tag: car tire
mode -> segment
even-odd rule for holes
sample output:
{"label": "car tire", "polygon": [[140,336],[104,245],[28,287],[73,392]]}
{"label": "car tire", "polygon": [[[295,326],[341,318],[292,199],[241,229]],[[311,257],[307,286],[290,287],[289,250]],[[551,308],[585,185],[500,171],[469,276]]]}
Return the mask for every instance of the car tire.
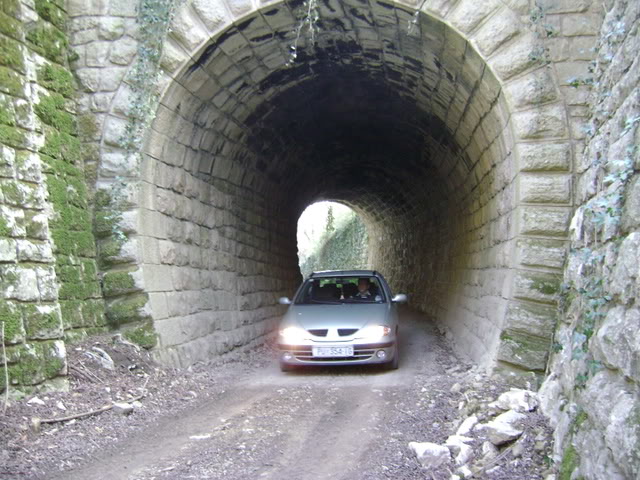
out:
{"label": "car tire", "polygon": [[281,362],[280,364],[280,368],[281,372],[291,372],[295,370],[295,366],[291,365]]}
{"label": "car tire", "polygon": [[394,355],[394,358],[389,362],[385,364],[385,369],[390,370],[395,370],[399,368],[399,353],[397,349]]}

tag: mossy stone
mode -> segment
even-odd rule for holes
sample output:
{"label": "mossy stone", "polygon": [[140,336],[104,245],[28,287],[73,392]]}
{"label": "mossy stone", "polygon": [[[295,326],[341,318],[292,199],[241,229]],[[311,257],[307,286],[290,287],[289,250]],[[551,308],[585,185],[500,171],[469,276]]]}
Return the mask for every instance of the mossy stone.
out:
{"label": "mossy stone", "polygon": [[157,345],[158,337],[151,322],[146,322],[145,324],[136,328],[125,331],[123,335],[125,338],[143,348],[148,349],[155,347]]}
{"label": "mossy stone", "polygon": [[60,8],[56,2],[49,0],[35,0],[35,7],[36,11],[41,18],[53,24],[59,29],[64,31],[66,27],[67,16],[65,12]]}
{"label": "mossy stone", "polygon": [[0,10],[6,14],[12,17],[17,17],[20,13],[20,0],[0,0]]}
{"label": "mossy stone", "polygon": [[0,36],[0,64],[24,74],[26,73],[24,61],[24,57],[21,44],[17,41],[11,38]]}
{"label": "mossy stone", "polygon": [[22,306],[26,335],[28,339],[54,339],[59,338],[63,335],[62,322],[59,310],[48,305],[44,305],[38,306],[34,304],[26,304]]}
{"label": "mossy stone", "polygon": [[7,237],[11,235],[12,231],[12,230],[8,225],[6,219],[2,217],[0,217],[0,237]]}
{"label": "mossy stone", "polygon": [[24,77],[5,66],[0,66],[0,91],[16,97],[25,98],[24,89]]}
{"label": "mossy stone", "polygon": [[13,302],[7,301],[0,302],[0,322],[4,324],[4,344],[15,344],[24,341],[25,333],[20,307]]}
{"label": "mossy stone", "polygon": [[27,344],[19,351],[17,363],[9,366],[9,376],[11,384],[28,385],[35,385],[62,374],[66,365],[64,359],[59,356],[57,345],[53,342],[36,342]]}
{"label": "mossy stone", "polygon": [[131,274],[131,271],[113,271],[109,272],[106,272],[103,278],[103,292],[106,297],[111,297],[133,292],[140,289],[136,287],[134,279]]}
{"label": "mossy stone", "polygon": [[575,447],[571,444],[565,448],[559,470],[559,480],[571,480],[572,474],[579,464],[579,455]]}
{"label": "mossy stone", "polygon": [[21,40],[23,30],[22,25],[19,21],[11,17],[4,12],[0,11],[0,33],[1,33],[16,40]]}
{"label": "mossy stone", "polygon": [[64,33],[54,26],[43,21],[39,21],[36,26],[26,33],[26,38],[36,51],[55,63],[61,64],[65,63],[68,46],[68,39]]}
{"label": "mossy stone", "polygon": [[53,64],[47,64],[38,71],[38,81],[43,87],[60,94],[67,98],[71,98],[75,94],[76,88],[74,83],[73,76],[66,68]]}
{"label": "mossy stone", "polygon": [[60,93],[54,93],[48,96],[42,96],[39,103],[35,107],[35,111],[37,115],[44,123],[53,127],[63,133],[74,135],[76,132],[76,126],[75,117],[65,110],[66,106],[66,100]]}
{"label": "mossy stone", "polygon": [[89,299],[82,302],[82,315],[86,325],[96,327],[102,327],[106,325],[105,308],[105,304],[102,298],[96,299]]}
{"label": "mossy stone", "polygon": [[145,320],[149,315],[143,310],[148,300],[146,294],[138,294],[115,299],[107,303],[106,308],[106,313],[109,324],[113,327],[117,327],[124,324]]}
{"label": "mossy stone", "polygon": [[11,147],[21,149],[26,148],[27,142],[26,132],[19,128],[14,126],[4,125],[0,125],[0,143],[4,144]]}
{"label": "mossy stone", "polygon": [[60,132],[54,129],[50,128],[45,130],[45,144],[40,150],[40,152],[50,157],[64,160],[69,163],[77,165],[80,165],[81,157],[81,146],[79,141],[76,137],[65,132]]}
{"label": "mossy stone", "polygon": [[76,300],[60,300],[60,303],[63,326],[65,330],[84,326],[84,322],[82,314],[82,305],[80,301]]}
{"label": "mossy stone", "polygon": [[8,101],[4,100],[5,101],[0,101],[0,124],[8,126],[15,126],[16,122],[15,121],[15,112],[12,103]]}

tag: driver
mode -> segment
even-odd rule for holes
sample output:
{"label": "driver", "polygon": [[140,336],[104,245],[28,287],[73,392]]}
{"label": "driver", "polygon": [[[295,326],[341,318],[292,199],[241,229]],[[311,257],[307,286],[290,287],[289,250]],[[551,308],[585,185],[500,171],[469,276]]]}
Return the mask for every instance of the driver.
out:
{"label": "driver", "polygon": [[370,300],[370,301],[374,300],[374,296],[370,291],[371,284],[369,278],[359,278],[357,287],[358,289],[357,293],[353,297],[354,299],[363,300]]}

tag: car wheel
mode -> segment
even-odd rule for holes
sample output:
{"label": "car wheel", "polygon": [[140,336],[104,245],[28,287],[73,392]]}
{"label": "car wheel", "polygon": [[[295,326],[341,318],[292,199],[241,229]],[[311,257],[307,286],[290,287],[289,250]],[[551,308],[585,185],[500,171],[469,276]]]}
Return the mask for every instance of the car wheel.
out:
{"label": "car wheel", "polygon": [[280,364],[280,368],[281,372],[291,372],[295,370],[295,366],[291,365],[281,362]]}
{"label": "car wheel", "polygon": [[385,368],[388,370],[395,370],[399,368],[399,353],[397,348],[393,359],[389,362],[385,364]]}

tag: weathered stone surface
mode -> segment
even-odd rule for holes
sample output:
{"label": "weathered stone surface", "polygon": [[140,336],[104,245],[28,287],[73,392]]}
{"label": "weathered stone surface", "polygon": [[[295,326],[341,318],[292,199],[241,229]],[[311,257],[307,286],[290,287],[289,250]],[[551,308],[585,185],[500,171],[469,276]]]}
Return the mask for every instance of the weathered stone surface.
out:
{"label": "weathered stone surface", "polygon": [[528,174],[521,176],[520,191],[520,198],[523,202],[532,203],[563,204],[569,203],[571,196],[571,175],[538,175]]}
{"label": "weathered stone surface", "polygon": [[560,269],[563,267],[567,251],[567,246],[565,240],[557,240],[537,238],[525,238],[517,240],[517,245],[519,256],[519,260],[522,265],[537,267],[544,267]]}
{"label": "weathered stone surface", "polygon": [[538,407],[537,393],[528,390],[514,389],[513,388],[508,391],[501,394],[496,401],[492,402],[489,406],[498,408],[502,410],[512,410],[521,413],[534,411]]}
{"label": "weathered stone surface", "polygon": [[551,105],[524,112],[516,113],[513,118],[515,132],[518,138],[526,140],[540,138],[561,138],[566,136],[567,132],[565,119],[566,115],[564,108],[560,105]]}
{"label": "weathered stone surface", "polygon": [[426,442],[421,443],[419,442],[409,442],[409,448],[416,456],[421,465],[426,468],[436,468],[451,461],[450,451],[447,447],[432,443]]}
{"label": "weathered stone surface", "polygon": [[562,237],[567,236],[571,212],[569,208],[553,207],[539,207],[527,206],[522,208],[521,213],[521,220],[520,233],[534,235],[543,235],[557,237]]}
{"label": "weathered stone surface", "polygon": [[503,445],[520,437],[523,433],[523,429],[517,425],[527,417],[523,414],[510,410],[489,422],[482,424],[478,424],[474,429],[486,435],[493,445],[498,446]]}
{"label": "weathered stone surface", "polygon": [[519,143],[517,147],[520,161],[520,167],[522,171],[568,171],[571,163],[571,146],[567,143]]}

